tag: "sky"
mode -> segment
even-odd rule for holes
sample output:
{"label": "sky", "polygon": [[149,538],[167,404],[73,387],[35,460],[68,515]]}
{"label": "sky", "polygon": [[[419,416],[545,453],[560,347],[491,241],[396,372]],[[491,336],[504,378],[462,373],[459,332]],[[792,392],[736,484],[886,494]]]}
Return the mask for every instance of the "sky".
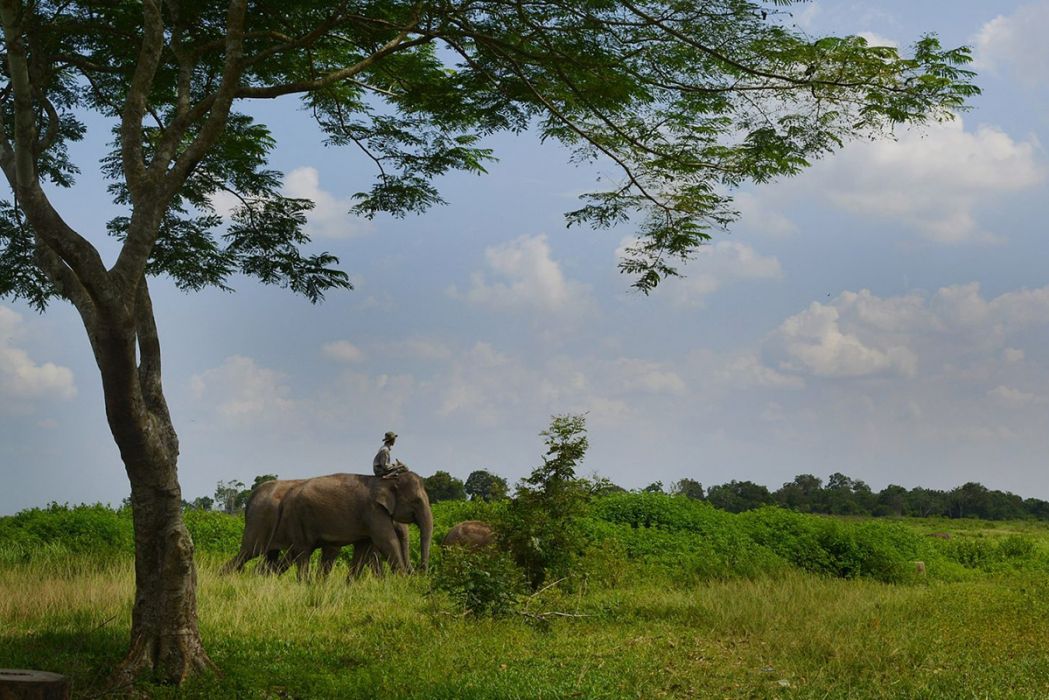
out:
{"label": "sky", "polygon": [[[289,292],[238,278],[235,292],[181,293],[162,279],[151,286],[163,348],[165,389],[180,439],[180,479],[186,499],[214,493],[216,483],[271,473],[290,479],[341,471],[366,473],[387,429],[401,435],[393,454],[424,476],[443,469],[464,480],[475,469],[488,469],[514,482],[542,462],[542,431],[555,413],[587,413],[590,447],[581,474],[600,474],[629,489],[691,477],[708,486],[737,479],[778,487],[800,473],[844,473],[880,489],[889,484],[947,489],[969,481],[1049,500],[1049,161],[1043,143],[1049,141],[1049,2],[854,2],[819,0],[796,8],[794,21],[810,33],[862,34],[871,41],[904,47],[931,30],[948,46],[972,45],[982,93],[956,121],[898,133],[896,141],[854,143],[794,178],[743,190],[736,199],[743,218],[649,297],[632,292],[616,261],[631,232],[566,229],[563,217],[606,171],[569,165],[567,151],[526,134],[489,139],[499,159],[484,176],[453,174],[438,181],[447,204],[419,217],[367,221],[348,216],[352,193],[365,189],[373,174],[356,152],[322,147],[322,135],[294,102],[277,101],[253,111],[278,137],[272,165],[284,173],[287,193],[316,201],[308,226],[316,249],[335,253],[356,286],[315,306]],[[0,515],[51,502],[119,502],[130,489],[105,419],[99,378],[83,328],[71,307],[58,301],[42,316],[23,304],[0,299]],[[75,189],[54,193],[59,211],[113,259],[104,224],[115,213],[95,167],[109,137],[107,125],[92,121],[88,140],[71,148],[84,171]]]}

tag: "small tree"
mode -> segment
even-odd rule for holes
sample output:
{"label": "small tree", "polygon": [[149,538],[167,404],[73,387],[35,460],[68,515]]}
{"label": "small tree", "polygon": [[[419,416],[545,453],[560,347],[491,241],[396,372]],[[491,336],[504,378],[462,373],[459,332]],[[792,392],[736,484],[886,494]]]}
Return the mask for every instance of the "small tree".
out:
{"label": "small tree", "polygon": [[644,493],[663,494],[665,493],[663,483],[662,481],[656,481],[648,485],[642,490]]}
{"label": "small tree", "polygon": [[726,484],[718,485],[710,488],[707,494],[707,501],[719,509],[737,513],[771,504],[773,500],[771,495],[766,486],[749,481],[739,481],[733,480]]}
{"label": "small tree", "polygon": [[465,483],[465,492],[473,499],[479,499],[487,502],[504,499],[508,493],[508,485],[506,480],[486,470],[476,470],[469,475]]}
{"label": "small tree", "polygon": [[452,500],[465,500],[466,496],[463,482],[446,471],[440,470],[423,480],[426,491],[431,503]]}
{"label": "small tree", "polygon": [[229,514],[238,513],[243,506],[243,499],[241,495],[245,490],[245,484],[237,479],[229,482],[219,481],[215,491],[215,500],[223,511]]}
{"label": "small tree", "polygon": [[571,574],[586,541],[579,519],[585,512],[590,495],[587,482],[576,478],[575,473],[588,448],[584,415],[559,415],[553,417],[550,427],[541,433],[547,448],[542,464],[518,484],[515,496],[506,511],[498,531],[534,589],[550,577],[565,577]]}
{"label": "small tree", "polygon": [[681,496],[695,500],[704,500],[705,494],[704,489],[701,483],[691,478],[683,478],[673,484],[670,491],[674,495]]}
{"label": "small tree", "polygon": [[190,507],[195,510],[208,511],[212,510],[215,502],[211,497],[203,496],[195,499],[190,503]]}

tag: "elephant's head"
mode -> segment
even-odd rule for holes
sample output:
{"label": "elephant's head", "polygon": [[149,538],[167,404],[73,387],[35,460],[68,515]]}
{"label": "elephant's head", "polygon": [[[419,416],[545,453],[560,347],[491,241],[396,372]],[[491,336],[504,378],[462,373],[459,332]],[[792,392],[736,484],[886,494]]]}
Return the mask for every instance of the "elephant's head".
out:
{"label": "elephant's head", "polygon": [[429,500],[422,479],[414,472],[401,472],[396,478],[380,480],[381,486],[376,496],[379,503],[396,521],[404,523],[416,523],[420,529],[421,556],[420,565],[423,571],[427,571],[433,530],[433,520]]}

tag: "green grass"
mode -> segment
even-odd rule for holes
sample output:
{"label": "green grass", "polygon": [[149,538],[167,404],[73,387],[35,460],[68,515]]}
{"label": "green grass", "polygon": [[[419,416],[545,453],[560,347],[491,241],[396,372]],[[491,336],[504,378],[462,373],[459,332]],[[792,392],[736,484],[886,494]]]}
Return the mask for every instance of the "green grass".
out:
{"label": "green grass", "polygon": [[[194,680],[183,688],[144,687],[149,697],[252,698],[933,698],[1049,698],[1049,567],[1045,564],[1049,530],[1044,524],[834,519],[769,512],[735,516],[656,500],[630,510],[651,525],[606,513],[590,522],[595,544],[584,560],[587,582],[566,593],[556,586],[529,602],[527,610],[578,614],[541,621],[516,613],[500,619],[467,617],[449,596],[431,592],[427,576],[366,578],[347,585],[343,563],[327,581],[300,584],[292,577],[220,576],[217,569],[235,547],[237,519],[190,521],[201,545],[199,611],[204,642],[222,674]],[[122,657],[128,639],[134,574],[128,554],[73,553],[56,533],[49,553],[12,555],[15,527],[0,519],[0,667],[41,668],[71,675],[76,697],[93,697],[104,691],[107,671]],[[439,530],[480,511],[435,507]],[[96,529],[103,545],[113,530],[80,527],[77,541],[85,547]],[[912,571],[915,555],[925,557],[929,573],[922,578]],[[948,541],[924,536],[943,530],[952,533]]]}

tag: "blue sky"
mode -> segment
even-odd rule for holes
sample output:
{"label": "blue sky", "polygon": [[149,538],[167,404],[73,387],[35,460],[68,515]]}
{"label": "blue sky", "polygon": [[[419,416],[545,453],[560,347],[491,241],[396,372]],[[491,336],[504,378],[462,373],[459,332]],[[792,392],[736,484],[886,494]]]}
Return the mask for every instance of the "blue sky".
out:
{"label": "blue sky", "polygon": [[[563,150],[525,135],[490,140],[500,159],[485,177],[453,175],[439,183],[449,204],[419,218],[365,222],[347,216],[349,196],[369,183],[369,165],[350,150],[325,149],[314,126],[292,101],[266,104],[256,113],[279,137],[273,165],[287,174],[287,191],[318,202],[310,223],[316,247],[337,253],[357,287],[316,307],[288,293],[240,279],[236,293],[181,294],[160,280],[153,291],[165,358],[165,386],[181,442],[180,477],[186,497],[210,494],[218,480],[366,471],[386,429],[402,435],[394,453],[424,475],[443,468],[462,478],[483,467],[515,480],[540,462],[542,430],[553,413],[588,411],[591,449],[582,471],[599,473],[628,488],[690,476],[708,485],[746,478],[776,487],[799,473],[845,472],[880,489],[889,483],[948,488],[969,480],[1049,500],[1049,272],[1045,225],[1049,182],[1049,52],[1039,33],[1049,22],[1049,3],[856,3],[821,0],[802,7],[794,19],[812,33],[858,33],[903,46],[934,29],[947,45],[974,45],[983,93],[959,120],[886,142],[854,144],[795,179],[743,191],[737,201],[744,219],[650,298],[637,296],[616,269],[616,254],[631,232],[565,229],[562,216],[604,171],[571,167]],[[44,317],[8,300],[0,303],[0,514],[48,502],[119,501],[129,490],[105,422],[99,380],[83,330],[71,308],[56,303]],[[93,164],[104,150],[109,130],[96,124],[89,141],[75,147],[85,173],[76,189],[56,195],[64,215],[104,248],[104,223],[114,213]]]}

